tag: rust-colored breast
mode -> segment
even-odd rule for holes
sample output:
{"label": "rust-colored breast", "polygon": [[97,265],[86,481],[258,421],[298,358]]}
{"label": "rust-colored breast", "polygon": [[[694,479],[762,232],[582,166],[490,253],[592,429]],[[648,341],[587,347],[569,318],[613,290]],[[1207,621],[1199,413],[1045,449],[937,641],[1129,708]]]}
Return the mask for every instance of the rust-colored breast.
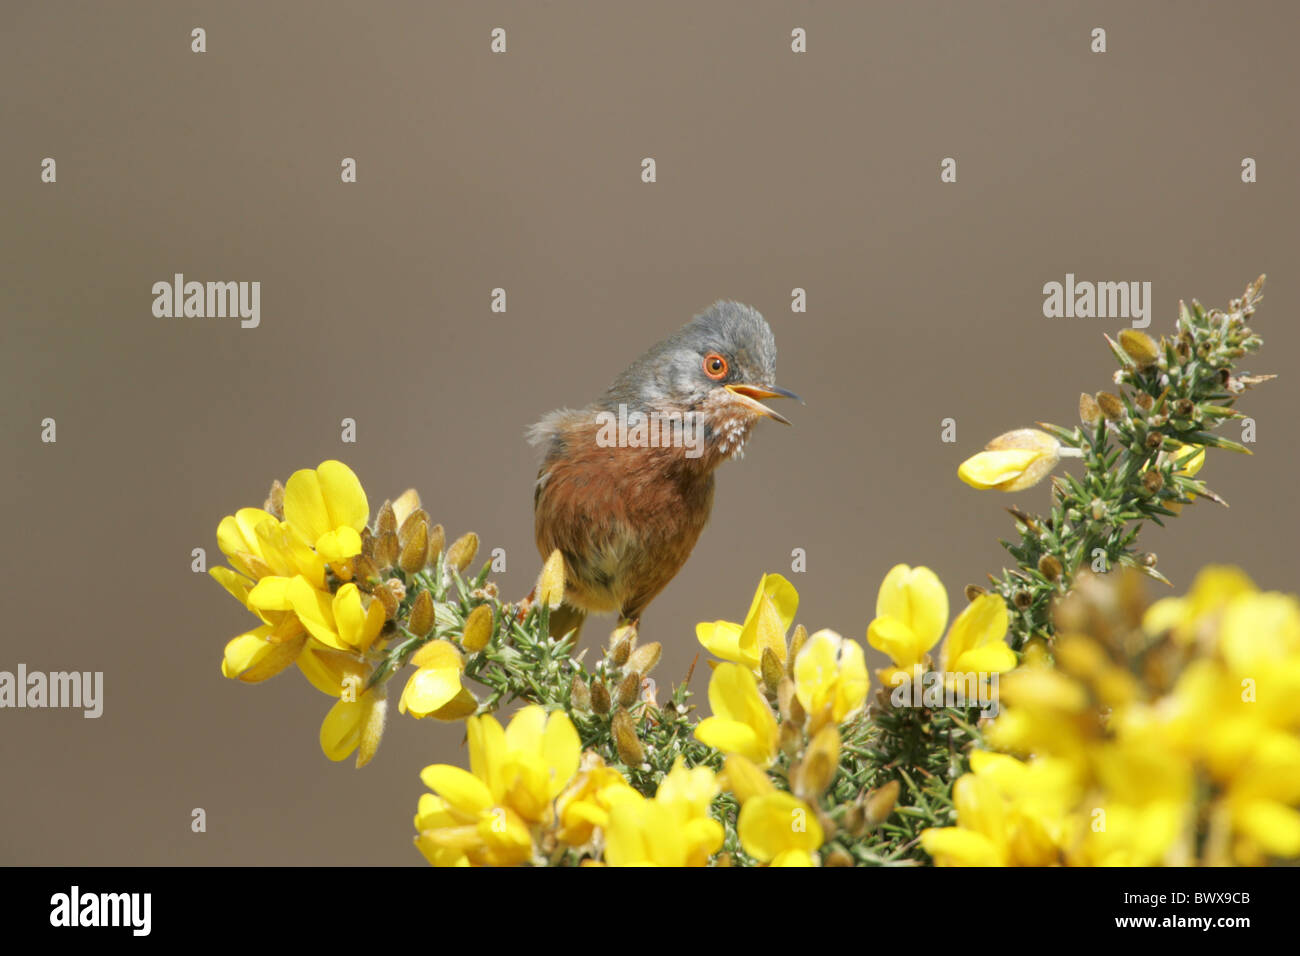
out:
{"label": "rust-colored breast", "polygon": [[540,553],[545,556],[558,547],[566,559],[568,574],[567,602],[586,611],[619,611],[623,617],[634,619],[680,570],[692,551],[711,509],[714,485],[712,470],[697,460],[686,459],[681,448],[602,447],[597,444],[595,425],[573,424],[558,431],[539,473],[535,499],[535,534]]}

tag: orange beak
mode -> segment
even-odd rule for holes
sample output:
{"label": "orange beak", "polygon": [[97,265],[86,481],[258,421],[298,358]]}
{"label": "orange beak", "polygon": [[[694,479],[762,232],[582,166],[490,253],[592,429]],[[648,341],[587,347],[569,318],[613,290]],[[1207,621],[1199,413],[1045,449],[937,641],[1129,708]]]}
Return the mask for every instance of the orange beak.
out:
{"label": "orange beak", "polygon": [[778,397],[789,398],[802,402],[798,395],[788,390],[774,386],[764,386],[741,384],[730,384],[723,386],[736,397],[739,403],[759,414],[784,424],[791,425],[789,420],[760,402],[759,399]]}

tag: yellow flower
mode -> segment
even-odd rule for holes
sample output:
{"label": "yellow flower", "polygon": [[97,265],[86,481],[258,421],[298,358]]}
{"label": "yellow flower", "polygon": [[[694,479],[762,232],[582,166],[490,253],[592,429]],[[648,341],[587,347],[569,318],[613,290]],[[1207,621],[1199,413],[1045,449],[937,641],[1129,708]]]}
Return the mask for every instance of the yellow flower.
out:
{"label": "yellow flower", "polygon": [[810,636],[795,660],[794,677],[797,698],[808,715],[808,732],[813,735],[826,723],[841,724],[861,710],[866,700],[869,682],[863,649],[857,642],[844,639],[834,631],[823,629]]}
{"label": "yellow flower", "polygon": [[777,789],[764,771],[743,756],[732,754],[726,758],[723,780],[726,788],[736,795],[742,806],[738,819],[738,835],[745,852],[761,862],[774,866],[816,866],[814,854],[824,841],[824,832],[813,808],[807,803],[791,794]]}
{"label": "yellow flower", "polygon": [[320,728],[320,742],[322,750],[329,759],[337,762],[346,759],[354,751],[359,751],[356,766],[360,768],[368,763],[376,751],[383,733],[387,707],[384,688],[380,686],[366,690],[358,696],[344,695],[328,711]]}
{"label": "yellow flower", "polygon": [[779,737],[777,721],[766,701],[759,691],[753,673],[741,665],[723,662],[715,669],[710,681],[708,694],[713,716],[703,719],[696,728],[694,736],[702,742],[724,753],[739,753],[765,768],[775,758]]}
{"label": "yellow flower", "polygon": [[982,594],[970,603],[954,621],[941,653],[940,670],[949,675],[1000,673],[1012,670],[1017,662],[1015,654],[1004,640],[1009,626],[1005,600],[997,594]]}
{"label": "yellow flower", "polygon": [[698,624],[696,630],[698,640],[711,653],[724,660],[741,664],[757,672],[764,648],[770,648],[781,663],[785,664],[787,657],[786,634],[794,620],[798,605],[798,592],[787,579],[778,574],[767,574],[761,579],[743,624],[721,621]]}
{"label": "yellow flower", "polygon": [[433,793],[422,795],[415,821],[417,846],[433,865],[513,865],[531,861],[536,851],[536,834],[554,824],[554,800],[568,785],[579,768],[581,745],[576,730],[564,712],[546,713],[542,706],[532,705],[519,710],[505,730],[492,716],[470,717],[467,722],[471,771],[445,764],[426,766],[420,777]]}
{"label": "yellow flower", "polygon": [[556,836],[563,842],[573,847],[584,847],[591,843],[596,831],[608,828],[610,810],[618,803],[645,799],[627,781],[619,771],[606,765],[600,755],[589,753],[584,755],[582,769],[557,801],[557,813],[561,826]]}
{"label": "yellow flower", "polygon": [[[300,576],[289,581],[283,598],[312,636],[325,645],[340,650],[350,650],[364,653],[377,638],[385,622],[384,606],[377,600],[369,599],[368,607],[363,604],[361,592],[355,583],[343,584],[333,595],[312,587],[305,578]],[[253,601],[257,598],[258,590],[265,585],[263,581],[253,590]]]}
{"label": "yellow flower", "polygon": [[958,476],[967,484],[978,489],[995,489],[1007,492],[1019,491],[1035,485],[1054,469],[1061,455],[1061,446],[1053,436],[1036,429],[1018,429],[999,436],[987,444],[985,450],[964,461],[958,469]]}
{"label": "yellow flower", "polygon": [[922,830],[921,844],[939,866],[1045,866],[1058,862],[1061,852],[1060,841],[1065,832],[1061,822],[1075,798],[1075,778],[1069,766],[1046,761],[1028,764],[1006,755],[975,750],[971,755],[972,772],[959,778],[953,786],[953,798],[958,817],[957,826]]}
{"label": "yellow flower", "polygon": [[433,640],[421,647],[412,657],[410,661],[417,669],[408,680],[400,699],[398,709],[400,713],[410,712],[416,719],[432,715],[439,720],[456,720],[472,714],[477,704],[470,691],[462,685],[461,677],[464,667],[464,660],[459,650],[447,640]]}
{"label": "yellow flower", "polygon": [[609,811],[609,823],[605,835],[605,861],[612,866],[706,866],[711,856],[721,848],[724,838],[723,826],[709,816],[709,806],[720,789],[714,773],[706,767],[687,768],[679,755],[672,769],[661,782],[654,798],[617,799]]}
{"label": "yellow flower", "polygon": [[1171,629],[1175,640],[1186,645],[1195,642],[1201,629],[1213,631],[1218,615],[1232,598],[1256,592],[1255,586],[1249,577],[1236,567],[1211,565],[1202,569],[1195,578],[1190,592],[1185,597],[1171,597],[1158,600],[1148,608],[1143,618],[1143,627],[1149,634],[1156,635]]}
{"label": "yellow flower", "polygon": [[867,640],[872,647],[889,655],[895,666],[878,671],[877,676],[888,687],[897,687],[900,675],[912,679],[923,666],[924,658],[942,636],[947,623],[949,608],[946,591],[935,573],[928,568],[898,564],[889,571],[879,589],[875,617],[868,627]]}
{"label": "yellow flower", "polygon": [[361,553],[360,531],[366,526],[369,514],[367,497],[357,477],[347,465],[334,460],[324,462],[316,469],[303,469],[294,473],[286,483],[284,497],[284,511],[286,522],[293,531],[314,548],[324,561],[335,566]]}
{"label": "yellow flower", "polygon": [[[1189,477],[1193,477],[1200,471],[1204,464],[1206,455],[1205,447],[1192,444],[1182,444],[1168,454],[1169,460],[1175,465],[1174,474]],[[1180,514],[1184,503],[1177,501],[1162,501],[1163,506],[1175,514]],[[1148,468],[1144,466],[1142,470],[1144,474]]]}

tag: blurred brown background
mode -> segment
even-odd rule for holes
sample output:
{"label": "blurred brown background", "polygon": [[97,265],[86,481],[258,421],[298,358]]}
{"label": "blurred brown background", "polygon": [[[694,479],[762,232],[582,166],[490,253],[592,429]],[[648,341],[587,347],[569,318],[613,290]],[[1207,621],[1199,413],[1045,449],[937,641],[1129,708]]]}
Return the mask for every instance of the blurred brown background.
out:
{"label": "blurred brown background", "polygon": [[[1287,373],[1241,403],[1259,421],[1255,458],[1212,453],[1204,474],[1233,508],[1200,503],[1144,539],[1181,590],[1204,562],[1238,562],[1267,587],[1295,588],[1297,299],[1296,7],[1292,4],[1076,3],[55,3],[7,3],[0,34],[2,409],[7,600],[0,668],[104,670],[105,714],[96,721],[68,711],[0,710],[4,800],[0,863],[420,863],[410,841],[422,765],[464,759],[459,727],[394,717],[376,761],[362,771],[323,758],[316,733],[330,702],[294,672],[251,687],[220,676],[221,647],[252,619],[209,578],[189,570],[194,546],[218,560],[214,531],[222,515],[261,502],[271,479],[337,456],[357,470],[375,506],[413,484],[452,536],[470,528],[508,553],[507,592],[525,594],[536,573],[530,500],[536,462],[522,432],[547,409],[589,401],[639,352],[721,296],[746,301],[768,316],[780,346],[779,381],[807,397],[792,429],[760,425],[744,461],[723,467],[713,520],[684,571],[650,609],[642,630],[670,648],[656,677],[678,679],[696,653],[695,621],[740,618],[763,571],[789,571],[792,547],[808,549],[799,620],[862,640],[882,575],[897,561],[933,566],[960,607],[962,586],[1004,566],[1005,504],[1043,509],[1049,492],[978,493],[956,480],[956,464],[998,432],[1042,419],[1072,424],[1079,392],[1106,387],[1114,364],[1101,337],[1118,319],[1044,319],[1042,284],[1065,279],[1152,281],[1155,335],[1171,328],[1179,296],[1222,306],[1260,271],[1271,277],[1256,324],[1267,344],[1251,371]],[[155,319],[151,285],[178,272],[190,279],[261,281],[261,327],[243,331],[233,319]],[[508,54],[489,53],[489,30],[507,29]],[[807,288],[808,314],[790,313],[791,288]],[[339,442],[342,417],[357,419],[357,445]],[[1259,183],[1240,182],[1242,157],[1258,160]],[[791,28],[808,30],[808,53],[790,53]],[[958,183],[940,183],[939,162],[958,159]],[[508,290],[508,313],[488,311],[495,286]],[[658,183],[639,181],[644,156],[658,160]],[[358,160],[358,183],[339,182],[345,156]],[[58,184],[39,181],[45,156],[57,159]],[[190,52],[192,27],[207,29],[207,53]],[[1089,52],[1095,26],[1107,29],[1108,53]],[[39,441],[44,417],[57,419],[57,444]],[[208,811],[207,833],[190,832],[193,807]],[[958,421],[957,444],[939,441],[946,416]]]}

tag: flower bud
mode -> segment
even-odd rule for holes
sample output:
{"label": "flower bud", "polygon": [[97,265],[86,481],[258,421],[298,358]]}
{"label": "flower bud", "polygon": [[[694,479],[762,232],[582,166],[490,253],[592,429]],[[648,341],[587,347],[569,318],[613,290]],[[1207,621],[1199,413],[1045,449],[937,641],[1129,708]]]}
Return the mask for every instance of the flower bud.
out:
{"label": "flower bud", "polygon": [[1087,393],[1081,393],[1079,400],[1079,417],[1083,423],[1092,426],[1096,425],[1101,418],[1101,410],[1096,401],[1092,396]]}
{"label": "flower bud", "polygon": [[827,867],[851,867],[855,865],[853,857],[846,850],[839,846],[835,846],[824,856],[823,865]]}
{"label": "flower bud", "polygon": [[1063,568],[1059,559],[1050,554],[1043,554],[1038,561],[1038,571],[1049,581],[1054,582],[1058,580],[1062,574]]}
{"label": "flower bud", "polygon": [[786,673],[793,678],[794,672],[794,663],[807,640],[808,636],[807,629],[802,623],[795,627],[787,654],[785,665]]}
{"label": "flower bud", "polygon": [[436,524],[429,529],[428,536],[428,565],[435,565],[437,558],[441,553],[445,544],[445,532],[442,524]]}
{"label": "flower bud", "polygon": [[463,573],[468,566],[472,563],[477,553],[479,545],[478,535],[473,532],[467,532],[454,542],[447,552],[446,564],[458,573]]}
{"label": "flower bud", "polygon": [[763,647],[760,659],[760,671],[764,687],[769,694],[776,694],[782,680],[786,677],[785,670],[780,660],[771,647]]}
{"label": "flower bud", "polygon": [[644,676],[651,672],[659,661],[662,653],[662,645],[658,642],[652,642],[636,648],[629,657],[627,663],[627,668]]}
{"label": "flower bud", "polygon": [[1109,392],[1099,391],[1096,395],[1096,401],[1102,413],[1108,420],[1117,421],[1124,416],[1124,407],[1119,397]]}
{"label": "flower bud", "polygon": [[840,735],[836,726],[831,723],[823,726],[814,737],[803,759],[796,768],[791,784],[795,794],[810,802],[816,801],[830,784],[838,768],[841,744]]}
{"label": "flower bud", "polygon": [[590,711],[592,707],[592,695],[587,685],[580,676],[575,675],[572,680],[570,690],[570,702],[573,709],[579,711]]}
{"label": "flower bud", "polygon": [[611,722],[611,730],[620,759],[630,767],[638,767],[645,762],[646,754],[643,746],[636,733],[635,722],[627,711],[621,709],[615,712]]}
{"label": "flower bud", "polygon": [[481,650],[490,642],[493,632],[493,615],[490,607],[486,605],[478,605],[470,614],[466,620],[461,643],[465,650],[473,653]]}
{"label": "flower bud", "polygon": [[629,670],[619,682],[615,690],[614,701],[617,706],[624,709],[630,708],[639,700],[641,685],[641,675]]}
{"label": "flower bud", "polygon": [[900,790],[899,780],[893,780],[867,795],[863,803],[867,826],[876,827],[891,815],[895,807]]}
{"label": "flower bud", "polygon": [[433,599],[428,591],[420,591],[413,603],[408,617],[407,629],[413,634],[422,638],[432,630],[435,620]]}
{"label": "flower bud", "polygon": [[355,765],[358,769],[365,766],[373,757],[380,743],[385,725],[387,708],[386,691],[382,685],[367,692],[363,697],[363,714],[360,725],[358,751]]}
{"label": "flower bud", "polygon": [[420,498],[415,489],[407,489],[392,502],[392,508],[395,524],[394,530],[401,526],[414,511],[420,507]]}
{"label": "flower bud", "polygon": [[968,602],[973,602],[978,597],[988,593],[986,589],[978,585],[970,584],[965,585],[964,594]]}
{"label": "flower bud", "polygon": [[602,680],[596,679],[591,683],[590,688],[591,707],[594,713],[604,715],[610,712],[612,704],[609,692]]}
{"label": "flower bud", "polygon": [[391,585],[396,582],[400,587],[400,582],[391,579],[378,585],[373,589],[372,594],[384,607],[386,619],[391,620],[395,618],[399,610],[400,600]]}
{"label": "flower bud", "polygon": [[396,533],[398,529],[398,525],[391,502],[385,501],[381,507],[376,517],[376,535],[381,537],[383,534],[391,532]]}
{"label": "flower bud", "polygon": [[1150,494],[1156,494],[1162,489],[1164,482],[1161,473],[1155,469],[1150,469],[1142,475],[1142,483],[1145,490]]}
{"label": "flower bud", "polygon": [[1118,334],[1119,343],[1127,355],[1132,359],[1139,369],[1145,369],[1156,363],[1161,353],[1158,345],[1151,337],[1136,329],[1128,328],[1120,330]]}
{"label": "flower bud", "polygon": [[[427,523],[419,522],[414,524],[401,549],[397,565],[408,574],[415,574],[422,570],[425,566],[428,554],[427,539]],[[399,532],[399,541],[401,536]]]}
{"label": "flower bud", "polygon": [[401,550],[396,532],[384,532],[378,536],[375,557],[376,564],[381,570],[393,567],[397,562]]}
{"label": "flower bud", "polygon": [[427,530],[430,522],[428,514],[422,509],[415,509],[401,525],[397,533],[399,544],[405,546],[418,529],[423,529],[427,543]]}
{"label": "flower bud", "polygon": [[263,509],[280,520],[284,520],[284,497],[285,489],[283,484],[278,479],[274,480]]}
{"label": "flower bud", "polygon": [[536,586],[535,598],[538,604],[553,609],[558,608],[563,602],[566,585],[566,570],[563,557],[559,549],[554,549],[545,561]]}

